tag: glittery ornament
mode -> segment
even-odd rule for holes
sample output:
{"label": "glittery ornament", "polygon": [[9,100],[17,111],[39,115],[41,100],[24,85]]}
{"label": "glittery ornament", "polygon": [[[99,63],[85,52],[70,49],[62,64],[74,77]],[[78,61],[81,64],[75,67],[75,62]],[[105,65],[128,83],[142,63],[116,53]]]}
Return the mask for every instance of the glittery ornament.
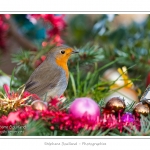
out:
{"label": "glittery ornament", "polygon": [[74,100],[69,109],[69,112],[75,117],[80,118],[84,116],[88,117],[90,121],[91,120],[97,120],[97,119],[100,115],[100,109],[98,105],[95,101],[91,99],[86,97],[81,97],[83,98],[78,98]]}
{"label": "glittery ornament", "polygon": [[5,96],[3,93],[0,93],[0,109],[1,111],[6,113],[7,112],[11,111],[15,111],[20,107],[25,105],[25,103],[29,98],[30,96],[31,98],[32,94],[24,95],[24,88],[21,92],[21,93],[16,92],[12,91],[10,91],[10,87],[6,84],[3,85],[3,87],[5,92]]}
{"label": "glittery ornament", "polygon": [[31,105],[34,110],[41,110],[39,111],[46,110],[47,109],[47,105],[42,101],[40,100],[36,100],[34,101],[33,101]]}
{"label": "glittery ornament", "polygon": [[125,123],[131,123],[135,121],[133,114],[129,112],[127,112],[123,114],[121,118],[121,121]]}
{"label": "glittery ornament", "polygon": [[136,89],[135,91],[135,87],[133,83],[130,79],[128,75],[127,69],[124,65],[124,67],[116,69],[112,68],[113,69],[109,69],[104,73],[103,78],[104,76],[104,80],[111,81],[113,81],[113,86],[112,84],[110,88],[111,90],[111,94],[107,97],[105,99],[106,102],[108,102],[108,100],[114,97],[119,97],[123,99],[124,99],[126,105],[131,104],[134,102],[139,102],[138,96],[140,95],[140,89]]}
{"label": "glittery ornament", "polygon": [[125,102],[120,98],[118,97],[114,97],[112,98],[106,103],[106,107],[105,108],[113,112],[123,112],[125,108],[126,104],[125,106]]}
{"label": "glittery ornament", "polygon": [[131,89],[134,87],[133,83],[129,78],[127,68],[125,65],[124,67],[116,69],[114,68],[109,69],[105,72],[103,76],[104,78],[105,79],[109,81],[114,81],[114,85],[116,85],[120,87],[124,86],[128,88],[132,88]]}
{"label": "glittery ornament", "polygon": [[111,81],[115,81],[115,83],[113,83],[120,86],[124,86],[124,83],[123,78],[117,70],[116,68],[111,68],[107,70],[106,70],[103,75],[103,78],[106,80]]}
{"label": "glittery ornament", "polygon": [[143,104],[141,101],[140,103],[136,104],[134,108],[133,112],[136,116],[140,116],[141,114],[145,116],[147,116],[150,112],[149,106],[147,104]]}
{"label": "glittery ornament", "polygon": [[132,104],[133,102],[137,102],[135,103],[139,102],[138,95],[138,94],[135,90],[125,87],[122,88],[116,87],[112,89],[112,90],[116,91],[112,93],[112,94],[105,98],[105,102],[106,102],[110,101],[108,100],[114,97],[119,97],[123,99],[124,99],[125,104],[128,105]]}

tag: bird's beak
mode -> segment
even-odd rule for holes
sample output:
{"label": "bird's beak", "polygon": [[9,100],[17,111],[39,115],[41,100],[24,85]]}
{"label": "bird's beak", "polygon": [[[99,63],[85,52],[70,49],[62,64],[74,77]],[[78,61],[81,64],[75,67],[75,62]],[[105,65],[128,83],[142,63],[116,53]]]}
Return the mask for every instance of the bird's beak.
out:
{"label": "bird's beak", "polygon": [[74,50],[73,49],[72,54],[79,53],[79,50]]}

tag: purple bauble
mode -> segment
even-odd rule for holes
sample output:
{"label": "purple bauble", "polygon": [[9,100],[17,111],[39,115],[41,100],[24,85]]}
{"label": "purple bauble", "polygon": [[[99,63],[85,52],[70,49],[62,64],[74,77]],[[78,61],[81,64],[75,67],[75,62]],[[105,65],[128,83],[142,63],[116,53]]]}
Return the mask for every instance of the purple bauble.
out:
{"label": "purple bauble", "polygon": [[131,123],[135,121],[132,113],[128,112],[127,112],[123,114],[121,118],[122,121],[126,123]]}
{"label": "purple bauble", "polygon": [[99,116],[100,118],[100,108],[97,103],[93,100],[89,98],[85,97],[81,97],[83,98],[76,98],[72,103],[70,106],[69,111],[69,113],[73,114],[74,117],[80,118],[86,115],[90,120],[94,120],[96,121]]}

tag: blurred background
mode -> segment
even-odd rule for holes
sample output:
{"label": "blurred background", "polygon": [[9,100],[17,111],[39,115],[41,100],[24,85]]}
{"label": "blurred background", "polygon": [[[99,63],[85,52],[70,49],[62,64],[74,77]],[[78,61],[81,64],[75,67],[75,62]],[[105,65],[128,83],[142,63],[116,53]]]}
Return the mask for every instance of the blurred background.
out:
{"label": "blurred background", "polygon": [[[11,58],[11,54],[15,53],[23,49],[28,50],[32,50],[40,48],[42,45],[42,41],[44,41],[48,38],[53,38],[54,35],[47,35],[47,29],[48,31],[52,23],[42,22],[42,18],[37,20],[37,17],[32,17],[29,15],[22,15],[16,14],[18,15],[0,15],[0,46],[1,60],[0,67],[5,73],[11,74],[13,69],[16,64],[12,63]],[[61,34],[61,38],[66,45],[75,46],[79,47],[84,45],[88,42],[92,42],[95,40],[92,38],[103,38],[108,31],[113,32],[119,28],[121,30],[119,34],[123,34],[123,29],[132,24],[137,24],[134,26],[139,26],[139,28],[142,28],[142,24],[148,19],[148,15],[144,14],[124,15],[123,14],[119,15],[102,15],[98,14],[80,15],[69,14],[62,16],[62,24],[67,24],[62,26],[60,21]],[[56,30],[51,34],[55,34]],[[100,47],[102,45],[99,43]],[[58,16],[60,15],[55,15]]]}
{"label": "blurred background", "polygon": [[[116,75],[112,80],[108,76],[106,71],[113,71],[109,74],[113,75],[117,73],[118,68],[122,68],[124,66],[129,69],[126,77],[134,82],[134,87],[129,87],[133,90],[137,92],[136,96],[132,98],[137,100],[140,95],[140,90],[142,93],[150,82],[150,38],[150,16],[146,14],[122,14],[118,15],[112,14],[68,14],[64,15],[46,14],[10,14],[1,14],[0,17],[0,73],[0,87],[6,82],[9,84],[12,73],[16,77],[12,80],[16,81],[11,85],[15,88],[20,86],[25,83],[28,78],[35,68],[43,62],[46,56],[46,54],[53,46],[57,46],[63,44],[76,48],[80,50],[79,56],[73,56],[73,58],[69,60],[69,65],[72,65],[71,72],[73,75],[74,81],[72,77],[65,95],[69,95],[80,96],[88,95],[97,99],[105,97],[104,93],[109,91],[114,83],[109,84],[104,83],[104,79],[108,81],[113,81],[120,76]],[[94,70],[97,70],[108,64],[102,71],[97,74],[99,76],[93,77],[88,73],[98,73]],[[79,73],[82,82],[84,80],[86,83],[77,82],[75,77],[79,77]],[[109,64],[115,60],[117,61],[113,63],[109,67]],[[91,81],[91,78],[95,78],[95,81]],[[85,79],[85,73],[86,75],[86,82]],[[73,86],[76,81],[75,87]],[[119,75],[123,77],[121,73]]]}

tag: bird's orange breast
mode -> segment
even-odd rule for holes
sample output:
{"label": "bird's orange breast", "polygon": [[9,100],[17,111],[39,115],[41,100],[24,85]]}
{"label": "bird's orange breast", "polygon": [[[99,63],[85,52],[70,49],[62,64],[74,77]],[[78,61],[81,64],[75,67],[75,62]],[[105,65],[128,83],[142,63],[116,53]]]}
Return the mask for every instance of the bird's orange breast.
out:
{"label": "bird's orange breast", "polygon": [[67,80],[68,80],[69,76],[68,65],[67,66],[67,61],[64,57],[63,59],[59,57],[57,58],[56,59],[56,64],[59,66],[65,71]]}

